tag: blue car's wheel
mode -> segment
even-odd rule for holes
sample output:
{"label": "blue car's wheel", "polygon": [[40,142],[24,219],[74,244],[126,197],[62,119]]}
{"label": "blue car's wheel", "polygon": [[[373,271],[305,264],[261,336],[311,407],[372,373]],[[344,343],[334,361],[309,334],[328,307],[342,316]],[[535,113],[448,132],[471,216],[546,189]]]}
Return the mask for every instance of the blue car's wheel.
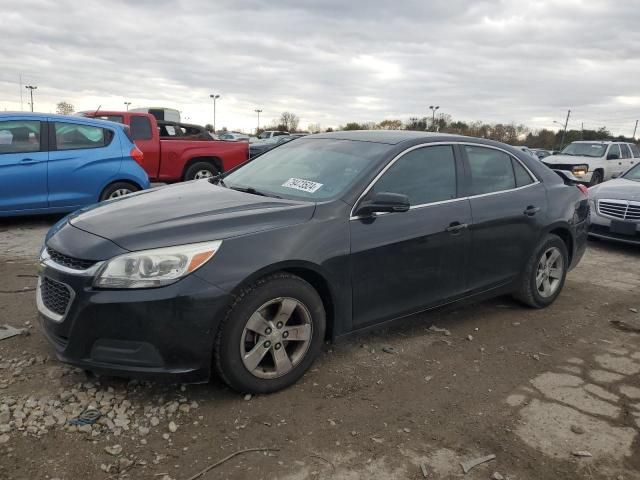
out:
{"label": "blue car's wheel", "polygon": [[137,191],[140,189],[137,186],[131,183],[127,182],[117,182],[110,185],[105,188],[100,196],[100,201],[121,197]]}

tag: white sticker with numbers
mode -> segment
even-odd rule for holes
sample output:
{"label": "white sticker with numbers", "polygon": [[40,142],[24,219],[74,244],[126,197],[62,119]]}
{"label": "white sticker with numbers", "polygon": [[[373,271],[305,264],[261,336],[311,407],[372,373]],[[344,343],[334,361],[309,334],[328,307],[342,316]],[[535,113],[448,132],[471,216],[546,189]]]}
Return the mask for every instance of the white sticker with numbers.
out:
{"label": "white sticker with numbers", "polygon": [[313,181],[295,178],[291,178],[281,185],[284,187],[291,188],[303,191],[310,193],[314,193],[321,188],[324,184],[313,182]]}

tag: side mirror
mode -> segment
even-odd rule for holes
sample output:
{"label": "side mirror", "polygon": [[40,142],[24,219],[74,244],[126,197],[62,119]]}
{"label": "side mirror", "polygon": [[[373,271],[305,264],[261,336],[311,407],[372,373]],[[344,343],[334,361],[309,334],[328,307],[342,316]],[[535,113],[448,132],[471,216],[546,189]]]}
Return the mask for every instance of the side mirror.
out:
{"label": "side mirror", "polygon": [[621,157],[617,154],[615,153],[611,153],[606,156],[607,160],[615,160],[620,158]]}
{"label": "side mirror", "polygon": [[379,192],[374,194],[371,198],[362,202],[359,206],[355,213],[358,216],[365,216],[377,213],[406,212],[410,207],[410,203],[407,195],[387,192]]}

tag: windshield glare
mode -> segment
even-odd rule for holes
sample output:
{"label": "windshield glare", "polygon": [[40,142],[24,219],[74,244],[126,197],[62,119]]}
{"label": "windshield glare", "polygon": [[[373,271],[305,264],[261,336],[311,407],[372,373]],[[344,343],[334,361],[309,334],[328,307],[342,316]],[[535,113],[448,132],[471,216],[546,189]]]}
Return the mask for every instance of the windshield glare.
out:
{"label": "windshield glare", "polygon": [[623,175],[623,178],[636,181],[640,181],[640,164],[637,164],[637,165],[628,171],[627,172],[627,173]]}
{"label": "windshield glare", "polygon": [[596,157],[602,157],[607,149],[607,144],[595,143],[572,143],[560,152],[563,154],[579,156]]}
{"label": "windshield glare", "polygon": [[303,139],[287,143],[265,153],[223,178],[225,185],[231,188],[251,188],[257,191],[287,198],[317,201],[333,198],[341,194],[363,174],[375,165],[376,161],[390,146],[377,143],[330,139]]}

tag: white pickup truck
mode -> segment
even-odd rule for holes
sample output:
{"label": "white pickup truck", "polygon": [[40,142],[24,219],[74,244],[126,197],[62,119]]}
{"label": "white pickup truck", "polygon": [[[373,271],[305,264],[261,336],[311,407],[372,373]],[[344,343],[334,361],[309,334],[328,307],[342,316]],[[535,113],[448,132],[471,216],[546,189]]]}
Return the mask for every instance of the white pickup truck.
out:
{"label": "white pickup truck", "polygon": [[606,141],[577,141],[571,143],[558,154],[545,157],[543,161],[549,168],[569,171],[582,182],[591,186],[619,176],[634,165],[640,162],[640,150],[637,145],[630,143]]}

